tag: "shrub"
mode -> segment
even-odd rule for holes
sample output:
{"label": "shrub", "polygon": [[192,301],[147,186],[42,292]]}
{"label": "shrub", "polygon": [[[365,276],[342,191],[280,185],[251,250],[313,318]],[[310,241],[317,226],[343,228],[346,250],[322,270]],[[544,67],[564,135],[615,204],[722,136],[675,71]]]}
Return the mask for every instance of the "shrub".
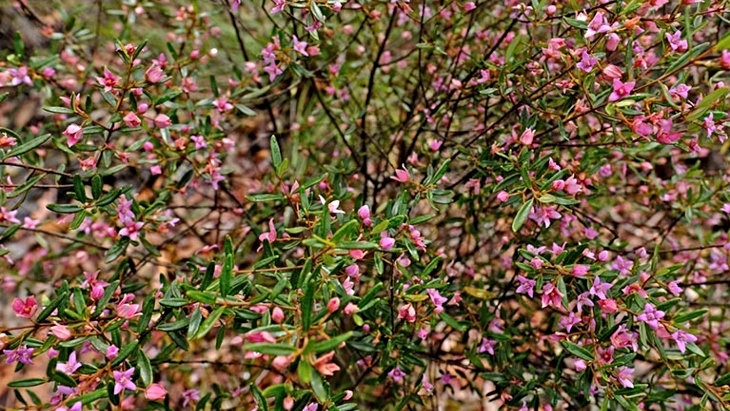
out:
{"label": "shrub", "polygon": [[4,279],[14,316],[0,327],[0,344],[18,407],[61,409],[254,409],[263,410],[440,409],[452,403],[507,409],[698,409],[727,407],[730,378],[726,348],[729,196],[725,158],[730,59],[724,1],[446,2],[224,2],[67,2],[59,13],[45,15],[40,5],[19,1],[8,12],[37,26],[37,33],[19,30],[0,56],[1,98],[14,119],[0,129]]}

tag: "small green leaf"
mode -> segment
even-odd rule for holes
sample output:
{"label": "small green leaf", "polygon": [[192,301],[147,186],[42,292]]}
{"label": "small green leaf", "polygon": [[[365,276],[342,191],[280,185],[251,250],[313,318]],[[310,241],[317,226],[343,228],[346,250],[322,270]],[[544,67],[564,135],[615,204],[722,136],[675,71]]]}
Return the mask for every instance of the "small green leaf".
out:
{"label": "small green leaf", "polygon": [[290,346],[291,345],[268,343],[255,343],[253,344],[249,344],[244,346],[245,350],[259,353],[268,355],[279,356],[283,355],[286,356],[292,354],[296,351],[296,347]]}
{"label": "small green leaf", "polygon": [[137,350],[139,344],[139,340],[133,340],[124,345],[118,353],[117,357],[113,359],[110,365],[113,368],[120,364],[133,353]]}
{"label": "small green leaf", "polygon": [[282,156],[280,148],[276,138],[273,134],[270,139],[270,146],[272,159],[272,163],[276,169],[281,163],[282,161]]}
{"label": "small green leaf", "polygon": [[187,338],[191,339],[196,335],[199,329],[202,322],[202,312],[198,306],[193,313],[190,318],[190,322],[188,327]]}
{"label": "small green leaf", "polygon": [[27,379],[23,379],[14,381],[7,383],[7,386],[13,388],[24,388],[37,386],[48,382],[44,379],[40,378],[29,378]]}
{"label": "small green leaf", "polygon": [[141,349],[137,356],[137,365],[141,380],[144,386],[148,386],[152,383],[153,379],[153,372],[149,358],[146,355]]}
{"label": "small green leaf", "polygon": [[312,344],[310,350],[317,354],[331,351],[338,347],[338,346],[352,337],[353,332],[347,332],[347,333],[334,337],[328,340]]}
{"label": "small green leaf", "polygon": [[106,287],[103,296],[99,300],[96,305],[95,311],[91,314],[91,318],[95,318],[101,314],[107,307],[107,303],[108,304],[119,285],[119,281],[114,281]]}
{"label": "small green leaf", "polygon": [[49,134],[45,134],[17,146],[11,150],[3,156],[3,160],[9,158],[18,156],[24,154],[33,150],[45,143],[52,136]]}
{"label": "small green leaf", "polygon": [[512,223],[511,227],[513,232],[516,232],[523,226],[527,219],[532,208],[534,200],[535,199],[531,198],[524,203],[522,205],[518,211],[516,216]]}
{"label": "small green leaf", "polygon": [[65,214],[81,212],[84,209],[81,206],[72,204],[48,204],[46,207],[51,211],[58,213],[67,213]]}
{"label": "small green leaf", "polygon": [[314,296],[316,288],[312,281],[305,283],[304,296],[301,301],[302,321],[302,328],[304,332],[308,332],[311,326],[313,310],[314,300]]}
{"label": "small green leaf", "polygon": [[36,323],[40,323],[44,321],[67,297],[69,291],[62,292],[43,309],[38,315],[36,319]]}
{"label": "small green leaf", "polygon": [[103,188],[103,183],[101,178],[102,177],[97,174],[92,177],[92,196],[94,200],[98,200],[101,197]]}
{"label": "small green leaf", "polygon": [[219,279],[220,292],[221,296],[225,298],[230,293],[232,277],[233,269],[233,256],[230,254],[226,255]]}
{"label": "small green leaf", "polygon": [[211,330],[223,313],[226,307],[219,307],[211,313],[205,320],[201,325],[197,333],[193,339],[198,339],[204,336]]}
{"label": "small green leaf", "polygon": [[589,361],[593,361],[593,356],[590,351],[569,341],[562,341],[561,343],[566,350],[572,354],[584,360]]}

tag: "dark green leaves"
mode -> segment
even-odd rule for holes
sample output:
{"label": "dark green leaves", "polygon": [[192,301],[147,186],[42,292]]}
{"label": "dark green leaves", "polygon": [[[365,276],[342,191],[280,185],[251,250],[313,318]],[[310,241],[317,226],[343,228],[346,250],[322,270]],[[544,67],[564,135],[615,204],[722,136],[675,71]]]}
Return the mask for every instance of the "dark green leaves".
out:
{"label": "dark green leaves", "polygon": [[515,217],[512,223],[511,227],[513,232],[516,232],[523,226],[527,219],[534,203],[534,199],[531,198],[522,204]]}

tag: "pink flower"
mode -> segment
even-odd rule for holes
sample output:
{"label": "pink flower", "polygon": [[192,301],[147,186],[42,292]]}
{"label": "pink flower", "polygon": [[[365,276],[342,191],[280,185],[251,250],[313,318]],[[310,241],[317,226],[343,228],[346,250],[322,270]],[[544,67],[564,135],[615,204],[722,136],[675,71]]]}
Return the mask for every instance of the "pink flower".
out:
{"label": "pink flower", "polygon": [[355,313],[359,310],[359,307],[353,303],[351,302],[345,306],[345,307],[343,311],[345,315],[351,315]]}
{"label": "pink flower", "polygon": [[589,24],[586,32],[584,36],[587,40],[593,38],[596,34],[608,32],[612,28],[607,23],[602,12],[599,10]]}
{"label": "pink flower", "polygon": [[508,195],[510,194],[503,190],[497,194],[497,198],[500,202],[504,202],[508,201],[510,196]]}
{"label": "pink flower", "polygon": [[395,239],[391,237],[385,236],[384,236],[380,239],[379,244],[382,249],[387,251],[388,250],[392,249],[395,243]]}
{"label": "pink flower", "polygon": [[173,124],[172,123],[171,119],[166,115],[164,114],[158,114],[153,121],[156,127],[163,129],[168,127]]}
{"label": "pink flower", "polygon": [[683,291],[681,287],[677,284],[680,282],[676,280],[667,284],[667,288],[669,292],[676,296],[680,295]]}
{"label": "pink flower", "polygon": [[145,395],[144,393],[146,399],[152,401],[160,401],[164,400],[167,394],[166,390],[162,384],[158,383],[154,383],[145,389]]}
{"label": "pink flower", "polygon": [[600,300],[598,303],[602,310],[607,313],[614,313],[618,312],[618,308],[616,300],[612,299],[607,299],[603,300]]}
{"label": "pink flower", "polygon": [[362,205],[358,210],[358,215],[361,219],[362,220],[364,225],[368,227],[372,226],[372,221],[370,217],[370,213],[369,206],[367,205]]}
{"label": "pink flower", "polygon": [[665,34],[670,46],[673,51],[684,52],[688,50],[688,44],[687,40],[681,40],[681,33],[678,29],[674,34],[670,35],[669,33]]}
{"label": "pink flower", "polygon": [[72,147],[83,139],[83,129],[79,126],[75,124],[70,124],[65,130],[62,134],[67,137],[67,146]]}
{"label": "pink flower", "polygon": [[326,306],[327,310],[330,314],[335,312],[339,309],[340,303],[340,299],[336,297],[332,297],[328,302]]}
{"label": "pink flower", "polygon": [[395,172],[396,175],[391,177],[393,179],[399,182],[404,183],[410,181],[410,175],[409,171],[405,168],[405,165],[402,165],[403,169],[397,169]]}
{"label": "pink flower", "polygon": [[616,101],[622,98],[630,95],[635,85],[634,81],[624,83],[617,79],[613,79],[613,91],[607,100],[611,102]]}
{"label": "pink flower", "polygon": [[115,345],[110,345],[107,350],[105,356],[108,360],[112,360],[117,357],[119,350]]}
{"label": "pink flower", "polygon": [[592,287],[589,291],[590,295],[598,297],[600,299],[606,299],[607,297],[606,293],[609,291],[612,286],[610,283],[602,283],[599,277],[596,276],[593,283]]}
{"label": "pink flower", "polygon": [[681,97],[681,99],[687,99],[688,97],[688,93],[691,89],[691,87],[684,84],[679,84],[670,89],[669,92],[670,96],[675,97]]}
{"label": "pink flower", "polygon": [[67,326],[59,324],[57,324],[50,328],[51,333],[58,339],[62,341],[65,341],[71,338],[71,332]]}
{"label": "pink flower", "polygon": [[304,41],[300,41],[295,34],[292,37],[293,46],[293,50],[305,56],[310,56],[307,52],[307,47],[308,43]]}
{"label": "pink flower", "polygon": [[585,370],[586,368],[587,370],[587,365],[585,361],[581,359],[575,359],[573,365],[576,371],[580,372]]}
{"label": "pink flower", "polygon": [[697,337],[683,330],[678,330],[670,335],[672,339],[674,339],[679,349],[684,354],[686,350],[686,343],[692,343],[697,341]]}
{"label": "pink flower", "polygon": [[283,11],[285,6],[286,6],[286,1],[284,0],[273,0],[275,5],[271,10],[270,12],[273,14],[279,13],[279,12]]}
{"label": "pink flower", "polygon": [[292,360],[289,356],[279,355],[281,356],[276,356],[272,362],[272,366],[277,370],[281,372],[284,372],[288,368],[292,361]]}
{"label": "pink flower", "polygon": [[139,117],[133,112],[130,112],[124,116],[123,120],[127,126],[133,128],[138,127],[141,125],[141,121]]}
{"label": "pink flower", "polygon": [[391,370],[388,374],[388,376],[392,378],[395,383],[400,383],[406,375],[405,371],[404,373],[398,366]]}
{"label": "pink flower", "polygon": [[543,287],[542,292],[543,292],[541,301],[542,303],[542,309],[550,305],[556,308],[560,308],[563,296],[557,288],[551,283],[546,283]]}
{"label": "pink flower", "polygon": [[478,353],[483,353],[485,352],[490,354],[491,355],[495,355],[494,348],[497,344],[497,341],[486,338],[482,338],[480,345],[477,350]]}
{"label": "pink flower", "polygon": [[271,318],[274,322],[279,323],[280,323],[284,320],[285,316],[285,315],[283,311],[280,307],[275,307],[272,311]]}
{"label": "pink flower", "polygon": [[125,371],[113,371],[113,374],[115,382],[114,390],[114,394],[117,395],[126,389],[126,390],[135,391],[137,388],[133,381],[131,379],[133,374],[136,368],[132,367]]}
{"label": "pink flower", "polygon": [[657,309],[652,304],[646,303],[644,308],[644,312],[640,314],[636,317],[637,321],[644,322],[648,324],[651,328],[655,330],[659,328],[659,322],[666,314],[662,311]]}
{"label": "pink flower", "polygon": [[623,366],[618,368],[616,377],[619,382],[623,387],[628,388],[633,388],[634,386],[632,381],[634,369]]}
{"label": "pink flower", "polygon": [[81,363],[77,361],[77,356],[75,351],[72,351],[66,363],[62,363],[60,362],[56,364],[56,370],[66,375],[70,375],[77,371],[82,365]]}
{"label": "pink flower", "polygon": [[319,358],[311,365],[323,376],[332,376],[337,371],[341,368],[336,364],[332,362],[335,352],[331,350],[330,352]]}
{"label": "pink flower", "polygon": [[18,317],[26,318],[30,318],[38,311],[39,307],[36,300],[34,296],[29,296],[24,300],[17,298],[14,299],[12,305],[13,310]]}
{"label": "pink flower", "polygon": [[519,287],[516,290],[517,293],[526,294],[531,298],[533,298],[534,292],[534,288],[536,284],[535,280],[528,279],[518,274],[517,279],[520,283]]}
{"label": "pink flower", "polygon": [[259,235],[259,241],[262,243],[257,250],[257,252],[261,250],[263,246],[263,241],[267,241],[272,244],[277,238],[277,232],[275,227],[273,218],[270,219],[268,224],[269,226],[269,231],[263,233]]}
{"label": "pink flower", "polygon": [[577,324],[581,323],[581,318],[580,316],[576,316],[574,312],[571,311],[567,316],[562,317],[559,323],[562,327],[566,329],[567,332],[571,332],[572,327],[576,325]]}
{"label": "pink flower", "polygon": [[118,305],[116,310],[117,312],[117,316],[121,318],[130,319],[138,315],[141,315],[140,311],[139,313],[140,305],[138,304],[123,303]]}
{"label": "pink flower", "polygon": [[468,11],[472,11],[476,9],[476,5],[473,1],[469,1],[465,3],[464,4],[464,10],[468,12]]}
{"label": "pink flower", "polygon": [[581,61],[576,64],[578,68],[586,72],[591,72],[593,68],[598,61],[598,59],[590,55],[584,50],[582,53]]}
{"label": "pink flower", "polygon": [[416,317],[416,313],[414,308],[410,303],[400,307],[398,311],[398,318],[403,319],[404,319],[408,322],[415,322]]}
{"label": "pink flower", "polygon": [[104,92],[109,92],[115,87],[119,85],[120,77],[116,76],[109,70],[105,66],[104,73],[103,77],[96,77],[97,81],[100,85],[104,87]]}
{"label": "pink flower", "polygon": [[252,331],[247,334],[246,337],[250,342],[255,343],[263,343],[261,342],[275,343],[276,341],[275,337],[270,333],[266,331]]}
{"label": "pink flower", "polygon": [[722,50],[720,62],[721,67],[726,70],[730,70],[730,50]]}
{"label": "pink flower", "polygon": [[149,67],[147,71],[145,72],[145,76],[146,80],[150,83],[158,83],[162,81],[164,77],[164,73],[161,68],[157,64],[153,64],[153,65]]}
{"label": "pink flower", "polygon": [[521,135],[519,138],[519,142],[525,146],[529,146],[533,144],[535,134],[533,130],[531,128],[527,128]]}
{"label": "pink flower", "polygon": [[573,275],[580,277],[585,276],[589,271],[590,266],[586,265],[577,264],[573,266],[572,271]]}

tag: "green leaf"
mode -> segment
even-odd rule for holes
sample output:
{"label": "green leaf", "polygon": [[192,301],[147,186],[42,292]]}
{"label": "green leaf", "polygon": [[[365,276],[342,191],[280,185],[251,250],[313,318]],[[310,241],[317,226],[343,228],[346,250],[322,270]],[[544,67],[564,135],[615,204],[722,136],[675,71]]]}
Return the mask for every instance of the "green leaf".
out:
{"label": "green leaf", "polygon": [[291,345],[268,343],[256,343],[250,344],[244,346],[245,350],[248,351],[258,352],[262,354],[277,356],[285,355],[284,356],[292,354],[296,351],[296,347],[290,346]]}
{"label": "green leaf", "polygon": [[101,178],[102,177],[97,174],[92,177],[92,196],[94,200],[98,200],[101,197],[103,188],[103,183]]}
{"label": "green leaf", "polygon": [[512,223],[511,227],[513,232],[516,232],[523,226],[527,219],[532,208],[534,200],[535,199],[531,198],[524,203],[522,205],[518,211],[516,216]]}
{"label": "green leaf", "polygon": [[143,333],[147,328],[151,319],[154,310],[155,300],[154,293],[148,294],[143,303],[141,312],[142,314],[137,323],[136,329],[139,334]]}
{"label": "green leaf", "polygon": [[19,145],[15,147],[3,156],[3,160],[13,157],[22,155],[35,149],[45,143],[51,136],[50,134],[46,134],[35,138],[29,141]]}
{"label": "green leaf", "polygon": [[263,411],[269,411],[268,404],[266,399],[260,390],[256,385],[253,382],[250,386],[251,391],[256,401],[257,408]]}
{"label": "green leaf", "polygon": [[702,317],[706,315],[709,309],[701,309],[695,311],[675,316],[672,320],[677,324],[682,324],[689,321]]}
{"label": "green leaf", "polygon": [[467,325],[460,323],[455,319],[444,312],[442,312],[439,316],[443,321],[454,329],[460,332],[464,332],[468,329],[468,325]]}
{"label": "green leaf", "polygon": [[107,396],[107,392],[106,388],[101,388],[86,394],[84,394],[78,397],[74,398],[74,402],[80,402],[83,404],[89,404],[94,401],[98,400]]}
{"label": "green leaf", "polygon": [[144,386],[148,386],[152,383],[153,379],[153,372],[149,358],[146,355],[143,350],[140,350],[137,356],[137,365],[141,380]]}
{"label": "green leaf", "polygon": [[192,339],[197,333],[199,329],[202,322],[202,313],[199,307],[195,309],[195,310],[191,316],[188,328],[187,337],[188,339]]}
{"label": "green leaf", "polygon": [[224,298],[229,295],[231,287],[231,283],[233,270],[233,257],[231,254],[227,254],[223,265],[219,279],[220,294]]}
{"label": "green leaf", "polygon": [[127,358],[137,350],[139,344],[139,340],[133,340],[124,345],[118,353],[117,357],[113,359],[110,365],[113,368],[121,364]]}
{"label": "green leaf", "polygon": [[42,310],[38,315],[36,319],[36,323],[40,323],[44,321],[67,297],[69,291],[63,291]]}
{"label": "green leaf", "polygon": [[311,372],[311,385],[316,398],[321,403],[326,403],[328,399],[328,394],[324,384],[325,384],[321,375],[317,372]]}
{"label": "green leaf", "polygon": [[191,303],[187,299],[181,298],[164,298],[159,301],[161,306],[166,307],[175,308],[179,308],[187,305]]}
{"label": "green leaf", "polygon": [[349,250],[350,249],[360,249],[364,250],[373,249],[378,249],[379,245],[376,243],[360,241],[343,241],[336,244],[337,248]]}
{"label": "green leaf", "polygon": [[13,388],[24,388],[37,386],[43,384],[47,382],[44,378],[29,378],[27,379],[23,379],[14,381],[7,383],[7,386]]}
{"label": "green leaf", "polygon": [[272,165],[276,168],[280,165],[282,161],[282,157],[281,150],[277,141],[276,136],[272,135],[270,139],[270,147],[272,159]]}
{"label": "green leaf", "polygon": [[723,87],[713,91],[703,98],[700,102],[694,109],[694,110],[687,115],[687,120],[694,121],[700,119],[709,109],[711,105],[718,101],[726,96],[730,88],[726,87]]}
{"label": "green leaf", "polygon": [[198,339],[206,335],[210,331],[221,316],[226,308],[224,307],[219,307],[211,313],[205,320],[201,325],[200,328],[193,339]]}
{"label": "green leaf", "polygon": [[334,337],[328,340],[312,344],[311,351],[318,354],[331,351],[338,347],[338,346],[352,337],[353,332],[347,332],[347,333]]}
{"label": "green leaf", "polygon": [[716,53],[728,49],[730,49],[730,32],[729,32],[714,46],[714,50]]}
{"label": "green leaf", "polygon": [[76,213],[81,211],[84,209],[81,206],[72,204],[49,204],[45,207],[51,211],[58,213]]}
{"label": "green leaf", "polygon": [[302,328],[304,332],[308,332],[311,326],[312,320],[313,309],[314,301],[314,296],[316,288],[312,281],[305,283],[304,296],[301,301],[302,319]]}
{"label": "green leaf", "polygon": [[590,351],[569,341],[562,341],[561,343],[566,350],[577,357],[587,361],[593,361],[593,356]]}
{"label": "green leaf", "polygon": [[730,385],[730,372],[725,374],[716,380],[713,385],[718,386]]}

